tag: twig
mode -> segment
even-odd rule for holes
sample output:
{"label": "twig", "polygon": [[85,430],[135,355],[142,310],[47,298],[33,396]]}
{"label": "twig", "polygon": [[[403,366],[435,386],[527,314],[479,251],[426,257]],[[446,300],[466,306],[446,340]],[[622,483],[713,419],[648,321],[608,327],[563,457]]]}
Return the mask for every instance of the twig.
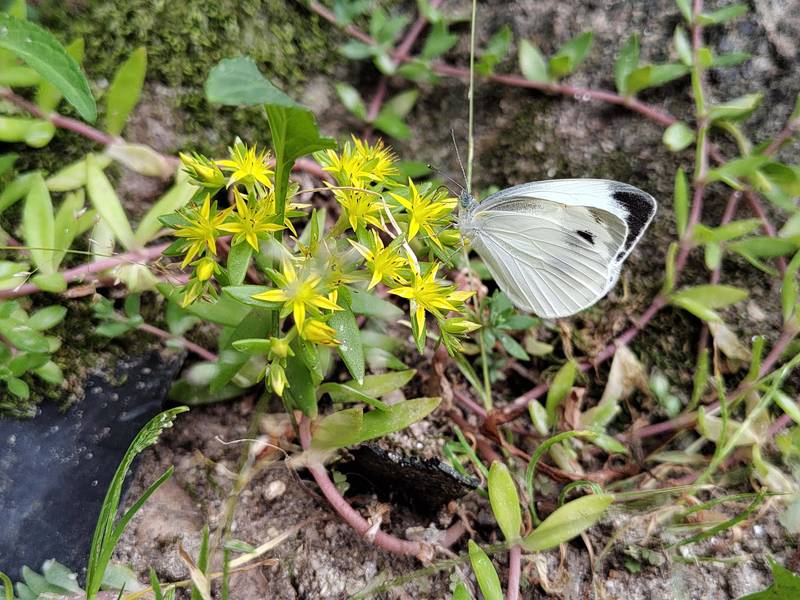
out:
{"label": "twig", "polygon": [[[69,283],[82,280],[88,275],[102,272],[124,264],[140,262],[148,262],[160,256],[170,244],[164,243],[128,252],[109,258],[81,265],[61,272],[62,277]],[[42,291],[35,283],[28,283],[12,289],[0,290],[0,299],[15,298]]]}
{"label": "twig", "polygon": [[143,323],[136,328],[142,331],[167,340],[174,340],[180,342],[187,350],[196,354],[207,361],[212,362],[216,362],[218,358],[216,354],[182,336],[175,335],[169,332],[147,323]]}
{"label": "twig", "polygon": [[[307,467],[326,499],[343,520],[350,525],[363,539],[369,539],[377,546],[385,550],[396,554],[422,557],[426,555],[426,547],[423,543],[404,540],[379,530],[372,532],[373,526],[360,515],[344,498],[329,477],[324,466],[316,464]],[[463,534],[465,530],[463,523],[459,522],[449,528],[445,533],[444,540],[442,546],[446,547],[455,543]],[[305,451],[310,447],[311,441],[310,420],[303,417],[299,427],[301,445]]]}

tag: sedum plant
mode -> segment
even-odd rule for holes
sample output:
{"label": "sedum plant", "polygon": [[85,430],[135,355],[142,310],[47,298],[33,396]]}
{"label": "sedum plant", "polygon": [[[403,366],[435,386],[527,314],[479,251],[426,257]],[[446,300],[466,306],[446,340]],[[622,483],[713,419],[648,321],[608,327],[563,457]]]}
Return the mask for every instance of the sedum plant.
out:
{"label": "sedum plant", "polygon": [[[444,189],[401,178],[396,155],[379,141],[373,145],[353,137],[337,151],[326,147],[313,156],[322,171],[331,176],[324,189],[332,195],[339,217],[330,219],[326,211],[303,203],[297,184],[289,183],[282,199],[268,152],[236,140],[228,159],[214,160],[198,155],[182,155],[183,164],[198,190],[192,204],[162,219],[177,238],[164,254],[182,257],[182,266],[192,268],[188,282],[171,293],[187,309],[213,316],[221,306],[235,306],[241,318],[228,336],[223,335],[224,351],[208,383],[218,389],[236,378],[250,384],[264,379],[267,388],[310,416],[317,414],[314,388],[324,380],[331,350],[336,350],[358,386],[365,382],[364,344],[356,317],[393,313],[380,291],[406,299],[409,304],[409,327],[419,351],[424,349],[430,324],[437,323],[437,338],[452,355],[460,350],[460,340],[478,326],[465,317],[465,303],[472,294],[441,278],[446,254],[454,254],[461,239],[450,227],[456,200]],[[224,314],[225,324],[234,325],[229,313]]]}

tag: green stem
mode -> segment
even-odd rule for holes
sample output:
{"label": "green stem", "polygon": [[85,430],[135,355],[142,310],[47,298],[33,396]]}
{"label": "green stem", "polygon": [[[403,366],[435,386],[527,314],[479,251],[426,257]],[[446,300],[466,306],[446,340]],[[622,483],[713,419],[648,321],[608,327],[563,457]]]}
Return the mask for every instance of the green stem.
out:
{"label": "green stem", "polygon": [[467,168],[467,192],[471,194],[472,184],[472,178],[474,155],[474,65],[476,38],[476,24],[477,0],[472,0],[470,44],[470,65],[468,98],[469,102],[468,123],[468,145]]}

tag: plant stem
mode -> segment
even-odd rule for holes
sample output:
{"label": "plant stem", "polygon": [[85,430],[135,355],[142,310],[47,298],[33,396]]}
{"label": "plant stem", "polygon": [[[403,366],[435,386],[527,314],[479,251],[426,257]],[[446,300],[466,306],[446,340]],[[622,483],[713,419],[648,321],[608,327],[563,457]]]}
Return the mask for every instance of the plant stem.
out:
{"label": "plant stem", "polygon": [[[331,506],[340,516],[347,523],[363,538],[367,539],[379,547],[395,554],[422,557],[426,554],[426,546],[422,543],[403,540],[385,532],[378,530],[373,534],[370,530],[374,527],[354,509],[341,494],[329,477],[324,466],[320,464],[309,464],[307,468]],[[443,546],[448,547],[455,543],[465,532],[465,526],[459,521],[447,530],[444,537]],[[303,416],[299,429],[301,444],[305,451],[311,446],[310,420]],[[371,539],[367,538],[368,533]]]}
{"label": "plant stem", "polygon": [[[105,271],[124,264],[140,262],[147,262],[161,256],[162,252],[171,244],[164,243],[128,252],[109,258],[81,265],[60,273],[68,283],[82,280],[88,275]],[[41,291],[37,284],[28,283],[12,289],[0,290],[0,299],[14,298],[27,295]]]}
{"label": "plant stem", "polygon": [[475,79],[474,66],[476,39],[476,26],[477,0],[472,0],[470,38],[469,84],[468,93],[468,146],[466,183],[467,187],[467,192],[471,194],[474,156],[474,91],[475,87],[474,83]]}
{"label": "plant stem", "polygon": [[509,572],[508,576],[506,600],[518,600],[520,588],[521,564],[521,547],[517,544],[510,548],[509,553]]}
{"label": "plant stem", "polygon": [[216,354],[197,344],[181,336],[175,335],[169,332],[147,323],[143,323],[136,328],[142,331],[151,334],[163,339],[179,341],[187,350],[196,354],[205,360],[211,362],[216,362],[218,358]]}

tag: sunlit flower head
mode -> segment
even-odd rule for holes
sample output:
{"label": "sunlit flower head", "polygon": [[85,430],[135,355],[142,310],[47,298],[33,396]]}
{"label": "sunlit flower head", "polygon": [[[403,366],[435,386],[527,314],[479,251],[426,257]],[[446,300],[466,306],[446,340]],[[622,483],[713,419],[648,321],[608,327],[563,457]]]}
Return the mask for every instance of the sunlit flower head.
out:
{"label": "sunlit flower head", "polygon": [[207,250],[212,254],[216,256],[216,240],[221,234],[221,226],[229,214],[230,208],[218,212],[216,202],[212,202],[209,193],[200,206],[195,205],[184,210],[182,215],[187,224],[179,224],[175,229],[174,236],[190,241],[182,267],[189,265],[198,255]]}
{"label": "sunlit flower head", "polygon": [[414,239],[421,229],[435,245],[441,248],[441,243],[434,228],[446,226],[457,201],[441,188],[429,189],[421,193],[410,178],[408,182],[407,195],[390,192],[390,196],[404,208],[408,215],[408,230],[407,237],[409,241]]}
{"label": "sunlit flower head", "polygon": [[219,226],[220,230],[233,234],[232,244],[237,244],[246,241],[255,251],[259,251],[259,237],[283,229],[283,225],[278,224],[271,220],[273,215],[267,211],[268,207],[262,206],[255,210],[251,208],[247,200],[238,190],[234,190],[236,211],[230,214],[229,220]]}
{"label": "sunlit flower head", "polygon": [[457,291],[454,286],[442,284],[435,279],[439,265],[434,263],[429,269],[427,273],[423,275],[417,271],[413,272],[412,282],[407,286],[403,286],[392,289],[391,293],[410,300],[412,317],[418,330],[422,330],[425,325],[425,311],[427,311],[441,320],[448,311],[458,311],[466,300],[475,293],[471,291]]}
{"label": "sunlit flower head", "polygon": [[330,173],[339,185],[346,186],[364,187],[369,184],[383,181],[389,177],[399,173],[396,164],[397,160],[393,153],[380,141],[371,146],[367,142],[354,138],[352,142],[348,141],[343,146],[340,153],[330,149],[318,154],[317,158],[324,170]]}
{"label": "sunlit flower head", "polygon": [[216,190],[226,185],[226,178],[216,163],[205,157],[195,153],[191,155],[180,153],[179,156],[185,170],[193,181],[200,186]]}
{"label": "sunlit flower head", "polygon": [[298,330],[302,332],[306,314],[310,313],[315,316],[321,316],[320,309],[333,311],[342,310],[339,306],[328,297],[329,292],[322,287],[322,278],[317,274],[304,270],[298,275],[293,266],[290,259],[284,259],[282,267],[282,274],[277,274],[279,287],[252,296],[255,299],[283,304],[281,315],[285,316],[292,313]]}
{"label": "sunlit flower head", "polygon": [[256,145],[249,148],[239,140],[230,149],[230,159],[216,161],[217,165],[230,173],[228,180],[228,187],[236,183],[241,183],[245,185],[252,185],[257,182],[269,188],[274,187],[270,178],[274,173],[268,164],[269,154],[266,150],[258,154]]}
{"label": "sunlit flower head", "polygon": [[365,228],[369,225],[381,229],[385,228],[381,219],[384,207],[382,198],[373,192],[349,189],[332,188],[334,196],[343,209],[345,217],[351,228],[355,231],[360,227]]}
{"label": "sunlit flower head", "polygon": [[372,278],[368,286],[370,290],[383,280],[389,280],[406,285],[407,281],[401,273],[408,267],[408,260],[394,247],[385,247],[377,231],[371,229],[371,247],[367,247],[352,240],[348,240],[353,247],[363,256],[372,274]]}

